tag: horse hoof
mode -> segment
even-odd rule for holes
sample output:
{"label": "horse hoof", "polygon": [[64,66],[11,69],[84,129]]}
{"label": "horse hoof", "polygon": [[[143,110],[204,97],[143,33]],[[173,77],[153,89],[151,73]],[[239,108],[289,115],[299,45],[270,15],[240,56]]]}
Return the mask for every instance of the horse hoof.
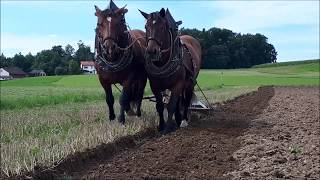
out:
{"label": "horse hoof", "polygon": [[165,129],[165,125],[159,125],[158,127],[158,131],[161,132],[163,132]]}
{"label": "horse hoof", "polygon": [[168,134],[175,131],[176,129],[177,131],[177,126],[173,123],[169,123],[171,124],[167,124],[165,130],[164,129],[164,134]]}
{"label": "horse hoof", "polygon": [[141,117],[141,111],[138,111],[136,114],[137,117]]}
{"label": "horse hoof", "polygon": [[118,122],[123,125],[125,124],[125,118],[120,116],[118,118]]}
{"label": "horse hoof", "polygon": [[179,125],[181,125],[181,121],[176,121],[176,122],[178,128],[182,126]]}
{"label": "horse hoof", "polygon": [[109,120],[111,121],[115,120],[115,116],[116,115],[112,114],[110,115],[109,116]]}
{"label": "horse hoof", "polygon": [[182,121],[180,125],[181,128],[183,128],[188,126],[188,122],[186,120],[182,120]]}

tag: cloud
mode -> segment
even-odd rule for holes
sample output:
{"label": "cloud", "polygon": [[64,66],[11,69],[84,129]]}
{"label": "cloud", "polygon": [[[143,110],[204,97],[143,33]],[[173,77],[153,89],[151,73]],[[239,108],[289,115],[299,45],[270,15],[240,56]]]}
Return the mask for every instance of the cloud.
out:
{"label": "cloud", "polygon": [[[117,1],[116,3],[120,8],[126,4],[129,11],[126,15],[126,20],[132,28],[137,28],[144,29],[145,20],[138,11],[138,8],[146,12],[150,12],[158,10],[162,7],[168,7],[177,20],[182,20],[185,27],[198,29],[216,27],[229,29],[235,32],[248,33],[261,33],[265,35],[269,38],[269,42],[275,46],[279,54],[279,60],[289,60],[299,57],[319,57],[319,1],[207,1],[201,1],[197,2],[189,1],[143,1]],[[93,47],[93,32],[90,28],[95,26],[96,20],[94,16],[94,4],[98,5],[101,9],[107,7],[108,1],[31,1],[1,1],[1,6],[3,6],[1,13],[1,51],[8,57],[20,52],[26,54],[30,52],[34,55],[44,49],[50,49],[55,45],[63,45],[70,44],[76,49],[77,43],[79,39]],[[16,14],[22,12],[31,15],[26,20],[33,20],[23,28],[19,25],[23,24]],[[43,28],[43,19],[48,20],[52,23],[59,23],[63,24],[50,27],[47,23],[48,28]],[[33,12],[37,12],[35,18],[32,18]]]}
{"label": "cloud", "polygon": [[279,27],[289,25],[306,25],[319,26],[319,1],[253,1],[220,1],[218,2],[213,2],[210,6],[217,8],[217,7],[222,11],[224,15],[215,20],[214,25],[218,27],[228,28],[233,30],[242,32],[255,31],[266,28]]}
{"label": "cloud", "polygon": [[[12,56],[17,53],[20,52],[25,55],[29,53],[30,52],[34,55],[38,52],[39,52],[45,49],[50,49],[55,45],[62,45],[63,47],[67,45],[68,44],[72,45],[75,48],[77,48],[77,43],[80,39],[65,37],[58,36],[57,34],[39,35],[19,35],[11,33],[2,33],[1,31],[1,53],[2,53],[6,56]],[[93,46],[94,42],[91,39],[82,41],[86,44],[90,45],[90,46],[93,51]]]}
{"label": "cloud", "polygon": [[231,29],[235,32],[248,33],[261,33],[267,36],[269,40],[275,47],[278,52],[278,61],[319,58],[319,1],[219,1],[217,2],[211,2],[209,6],[219,12],[218,16],[214,17],[212,21],[215,27]]}

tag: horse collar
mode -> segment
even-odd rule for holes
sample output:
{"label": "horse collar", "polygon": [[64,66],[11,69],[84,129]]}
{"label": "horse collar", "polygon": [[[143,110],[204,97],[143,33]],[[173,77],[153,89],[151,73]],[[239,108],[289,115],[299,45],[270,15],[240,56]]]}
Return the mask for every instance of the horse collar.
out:
{"label": "horse collar", "polygon": [[[121,56],[117,61],[113,62],[114,61],[110,61],[105,57],[104,57],[100,50],[105,51],[103,45],[102,47],[100,36],[99,38],[96,34],[95,53],[95,61],[99,66],[101,69],[107,72],[118,72],[123,70],[127,68],[131,63],[134,55],[133,54],[132,46],[128,48],[125,48],[122,55]],[[128,39],[130,42],[130,37],[132,36],[128,35]]]}
{"label": "horse collar", "polygon": [[181,68],[182,64],[184,51],[185,47],[183,46],[182,48],[178,48],[179,50],[174,53],[174,56],[171,56],[166,64],[160,67],[157,66],[153,64],[154,63],[150,60],[146,60],[145,67],[147,73],[153,77],[162,78],[167,78],[173,75]]}

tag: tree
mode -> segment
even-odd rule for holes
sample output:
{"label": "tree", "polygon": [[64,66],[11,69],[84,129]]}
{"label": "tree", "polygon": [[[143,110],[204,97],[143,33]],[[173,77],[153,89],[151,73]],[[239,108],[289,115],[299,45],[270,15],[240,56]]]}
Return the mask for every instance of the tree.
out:
{"label": "tree", "polygon": [[[272,44],[268,43],[268,38],[261,34],[245,34],[235,33],[230,30],[213,27],[207,30],[202,28],[202,30],[181,28],[178,34],[192,36],[200,42],[202,50],[202,61],[203,63],[202,68],[246,68],[254,65],[266,63],[274,63],[277,59],[277,52]],[[90,47],[86,45],[80,40],[78,43],[78,49],[76,50],[69,44],[64,47],[63,49],[61,45],[54,46],[49,50],[44,50],[38,53],[34,56],[31,54],[24,56],[20,53],[11,58],[6,57],[1,53],[0,67],[12,66],[16,66],[21,68],[26,71],[32,70],[31,68],[44,70],[48,75],[63,74],[80,74],[80,68],[79,63],[83,60],[93,60],[95,54],[91,52]]]}
{"label": "tree", "polygon": [[26,64],[26,60],[25,58],[21,53],[21,51],[19,54],[15,54],[13,58],[12,59],[13,66],[19,67],[20,68],[25,71],[26,70],[29,68],[30,68],[28,64],[27,62]]}
{"label": "tree", "polygon": [[79,41],[78,44],[78,49],[75,53],[74,59],[79,62],[83,60],[93,60],[94,56],[94,55],[91,51],[89,46],[87,46],[81,41]]}
{"label": "tree", "polygon": [[202,52],[203,68],[245,68],[250,67],[257,64],[276,62],[277,53],[273,45],[267,42],[267,37],[259,33],[254,35],[250,34],[246,34],[242,35],[238,33],[235,33],[230,30],[213,27],[208,30],[203,29],[202,31],[195,29],[188,29],[182,28],[179,32],[183,35],[185,34],[190,35],[199,40],[202,48]]}
{"label": "tree", "polygon": [[75,49],[69,44],[68,43],[65,47],[65,51],[67,56],[72,57],[74,55],[75,51]]}
{"label": "tree", "polygon": [[218,68],[226,68],[228,64],[230,61],[230,54],[228,49],[226,45],[212,45],[207,51],[206,55],[203,57],[207,60],[203,62],[203,64],[202,68],[209,69]]}
{"label": "tree", "polygon": [[27,72],[31,71],[31,68],[34,63],[35,59],[35,57],[30,53],[28,53],[25,57],[25,68],[23,70]]}
{"label": "tree", "polygon": [[74,60],[70,60],[69,62],[68,69],[68,73],[71,74],[80,74],[81,70],[80,72],[80,66],[78,62]]}
{"label": "tree", "polygon": [[0,67],[9,67],[13,65],[12,62],[12,58],[6,57],[5,57],[3,53],[1,53],[0,60]]}
{"label": "tree", "polygon": [[31,67],[35,69],[40,69],[44,70],[47,74],[48,75],[54,75],[55,73],[55,68],[56,68],[52,62],[52,60],[54,57],[54,53],[50,50],[44,50],[42,51],[36,55],[35,60],[35,64]]}
{"label": "tree", "polygon": [[59,66],[55,68],[55,75],[62,75],[66,74],[66,69],[60,66]]}

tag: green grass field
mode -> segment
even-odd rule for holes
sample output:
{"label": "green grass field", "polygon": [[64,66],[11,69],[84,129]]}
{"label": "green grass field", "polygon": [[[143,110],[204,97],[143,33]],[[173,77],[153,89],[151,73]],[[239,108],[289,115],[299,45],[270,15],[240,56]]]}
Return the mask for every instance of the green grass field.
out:
{"label": "green grass field", "polygon": [[[128,117],[126,126],[122,127],[116,122],[109,122],[106,117],[107,111],[104,99],[104,92],[95,75],[77,75],[75,76],[59,76],[26,78],[0,82],[1,88],[1,106],[0,115],[1,121],[0,134],[1,156],[1,171],[6,174],[18,174],[26,170],[31,170],[37,164],[49,165],[77,151],[82,151],[86,148],[91,148],[101,143],[106,143],[112,141],[117,137],[135,133],[146,127],[155,126],[157,117],[154,103],[147,101],[143,101],[143,118]],[[219,102],[231,99],[239,95],[255,90],[260,86],[265,85],[292,86],[319,86],[319,60],[291,63],[280,63],[268,65],[262,65],[249,69],[225,70],[202,70],[198,78],[198,83],[205,92],[211,102]],[[148,85],[145,91],[146,96],[152,94]],[[119,92],[114,88],[115,96],[119,97]],[[116,114],[119,110],[119,106],[116,100]],[[198,91],[199,98],[203,99]]]}
{"label": "green grass field", "polygon": [[[39,107],[46,105],[53,105],[67,103],[76,103],[92,101],[99,101],[104,99],[104,93],[102,88],[100,85],[96,76],[80,75],[75,75],[71,76],[62,76],[40,77],[19,79],[10,81],[0,82],[1,88],[1,109],[15,109]],[[222,88],[227,90],[233,87],[242,86],[280,85],[319,85],[319,61],[314,60],[312,61],[300,61],[295,64],[293,63],[276,63],[279,65],[271,64],[249,69],[229,70],[202,70],[198,78],[199,85],[205,90],[214,90]],[[150,95],[151,93],[150,88],[147,86],[144,94]],[[120,94],[114,87],[113,91],[116,97]]]}

